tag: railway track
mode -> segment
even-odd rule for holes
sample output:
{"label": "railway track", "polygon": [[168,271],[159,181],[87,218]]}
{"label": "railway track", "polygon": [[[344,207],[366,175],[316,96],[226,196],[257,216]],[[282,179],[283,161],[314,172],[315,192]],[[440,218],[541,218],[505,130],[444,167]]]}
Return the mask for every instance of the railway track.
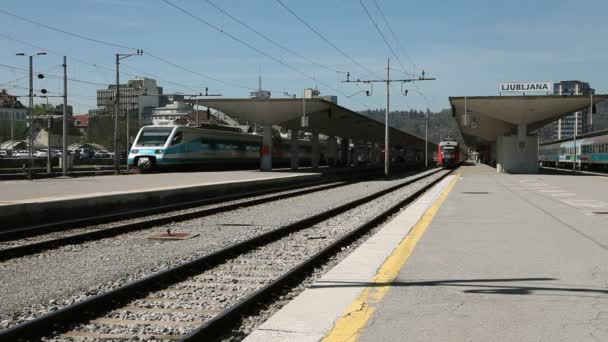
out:
{"label": "railway track", "polygon": [[[449,174],[449,171],[437,171],[412,178],[407,181],[287,225],[175,267],[96,296],[1,332],[0,341],[26,340],[52,336],[53,340],[173,340],[196,341],[213,339],[223,334],[245,313],[255,304],[268,299],[280,292],[283,287],[295,281],[320,262],[382,222]],[[352,215],[363,205],[372,201],[385,199],[401,189],[407,189],[410,195],[396,200],[387,208],[353,229],[331,223],[333,219],[341,215]]]}
{"label": "railway track", "polygon": [[[80,227],[114,222],[126,219],[130,219],[191,208],[201,206],[213,204],[224,201],[232,201],[286,191],[296,190],[313,186],[321,185],[336,181],[333,176],[329,176],[329,179],[325,179],[280,187],[273,187],[213,197],[168,204],[104,214],[90,216],[82,218],[68,219],[42,223],[43,224],[11,227],[5,227],[0,230],[0,242],[16,240],[51,232],[69,230]],[[377,176],[377,172],[366,172],[341,179],[343,181],[356,181]]]}
{"label": "railway track", "polygon": [[81,243],[119,235],[135,231],[148,229],[161,225],[193,219],[288,198],[341,187],[357,182],[373,178],[378,176],[366,174],[361,176],[355,176],[343,181],[326,181],[310,183],[266,190],[255,191],[165,206],[110,215],[105,215],[84,219],[78,219],[0,232],[0,261],[35,254],[50,249],[62,246]]}

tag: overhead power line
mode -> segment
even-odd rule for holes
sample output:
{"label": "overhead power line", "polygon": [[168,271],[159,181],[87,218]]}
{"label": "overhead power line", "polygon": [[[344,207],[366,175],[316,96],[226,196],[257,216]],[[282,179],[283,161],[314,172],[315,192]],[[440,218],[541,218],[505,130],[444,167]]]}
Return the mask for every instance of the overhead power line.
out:
{"label": "overhead power line", "polygon": [[226,31],[219,27],[212,24],[198,16],[183,8],[168,0],[161,0],[170,6],[190,17],[197,21],[202,23],[216,31],[245,46],[254,51],[262,55],[271,59],[294,72],[299,74],[313,81],[323,85],[329,89],[346,96],[343,92],[325,83],[320,81],[314,77],[302,71],[297,69],[278,58],[262,50]]}
{"label": "overhead power line", "polygon": [[[406,71],[399,57],[393,48],[391,44],[390,44],[372,16],[363,2],[363,0],[359,0],[361,5],[368,17],[375,27],[377,31],[396,59],[404,73],[413,76],[417,76],[413,74]],[[413,85],[416,89],[418,94],[422,96],[427,105],[431,108],[433,108],[427,96],[422,92],[418,86],[414,83]],[[376,3],[378,10],[379,8],[377,1]],[[386,21],[387,25],[389,23]]]}
{"label": "overhead power line", "polygon": [[[3,13],[7,15],[38,26],[57,32],[74,37],[85,40],[104,45],[124,49],[137,51],[139,48],[132,47],[120,44],[105,41],[71,32],[35,21],[15,14],[4,10],[0,9],[0,13]],[[161,57],[153,54],[145,50],[145,54],[164,63],[196,75],[207,79],[231,86],[251,90],[255,90],[255,88],[242,86],[243,85],[237,85],[197,72]]]}
{"label": "overhead power line", "polygon": [[401,47],[400,40],[395,32],[392,27],[381,8],[377,0],[373,0],[374,4],[376,8],[380,14],[386,26],[388,27],[391,34],[397,46],[397,51],[403,54],[408,60],[412,65],[413,69],[413,74],[415,74],[416,64],[408,53]]}
{"label": "overhead power line", "polygon": [[[68,78],[69,81],[80,83],[98,86],[107,86],[110,84],[100,83],[72,78]],[[10,65],[0,64],[0,68],[1,67],[15,71],[26,73],[29,73],[29,70],[23,68],[11,66]],[[50,74],[48,73],[43,73],[45,77],[47,77],[55,79],[63,79],[63,76]]]}
{"label": "overhead power line", "polygon": [[365,5],[362,0],[360,0],[360,3],[365,12],[370,20],[373,24],[379,34],[391,52],[396,59],[404,73],[405,73],[411,76],[416,76],[412,74],[406,71],[406,70],[401,62],[400,58],[386,38],[385,36],[373,18]]}
{"label": "overhead power line", "polygon": [[341,49],[328,39],[322,34],[303,19],[299,16],[291,9],[280,0],[276,0],[281,6],[289,12],[295,17],[310,30],[316,35],[324,41],[331,46],[342,55],[356,65],[373,75],[378,76],[378,75],[368,68],[357,61]]}
{"label": "overhead power line", "polygon": [[246,23],[230,14],[230,13],[220,7],[210,0],[206,0],[207,4],[208,3],[222,13],[243,26],[277,47],[285,51],[294,56],[307,61],[308,62],[319,67],[327,70],[331,72],[342,73],[346,73],[336,69],[320,63],[313,60],[304,56],[281,44],[272,39],[266,35],[260,32]]}
{"label": "overhead power line", "polygon": [[104,41],[89,37],[74,33],[70,32],[54,27],[38,22],[34,21],[12,13],[8,12],[4,10],[0,9],[0,13],[1,12],[5,14],[19,19],[41,27],[68,35],[82,39],[109,46],[111,46],[125,49],[136,50],[138,49],[122,45]]}

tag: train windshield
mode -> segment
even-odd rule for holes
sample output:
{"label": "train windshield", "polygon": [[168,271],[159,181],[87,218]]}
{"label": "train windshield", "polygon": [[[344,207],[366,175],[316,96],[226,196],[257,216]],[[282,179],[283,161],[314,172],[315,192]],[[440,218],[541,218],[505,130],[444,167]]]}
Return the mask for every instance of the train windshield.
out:
{"label": "train windshield", "polygon": [[136,143],[136,146],[143,146],[141,147],[150,146],[163,146],[167,140],[173,129],[168,127],[148,127],[143,129]]}

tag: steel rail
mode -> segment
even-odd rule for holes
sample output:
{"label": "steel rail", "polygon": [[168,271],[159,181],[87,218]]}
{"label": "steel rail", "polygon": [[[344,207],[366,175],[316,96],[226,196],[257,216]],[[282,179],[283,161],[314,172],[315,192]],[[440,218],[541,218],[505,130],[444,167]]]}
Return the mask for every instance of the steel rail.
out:
{"label": "steel rail", "polygon": [[[169,215],[157,218],[153,218],[145,221],[131,222],[115,225],[111,227],[95,229],[87,232],[30,243],[8,248],[0,249],[0,261],[21,257],[38,253],[47,250],[67,245],[76,244],[124,234],[135,231],[149,229],[161,225],[176,222],[180,222],[238,209],[298,196],[340,187],[352,184],[352,182],[345,181],[343,182],[336,182],[325,185],[313,185],[317,187],[304,189],[286,193],[278,194],[274,196],[247,200],[211,208],[207,208],[188,212]],[[282,189],[275,189],[276,192]]]}
{"label": "steel rail", "polygon": [[[279,191],[288,191],[305,187],[314,186],[334,181],[330,179],[307,182],[281,187],[274,187],[244,192],[222,196],[216,196],[209,198],[157,206],[150,208],[137,209],[115,213],[98,215],[98,216],[56,221],[39,225],[11,228],[0,231],[0,242],[11,241],[28,237],[54,232],[81,228],[87,225],[91,225],[107,223],[120,220],[135,218],[167,212],[186,209],[198,206],[213,204],[223,201],[232,201],[255,196],[261,196]],[[359,178],[374,177],[373,172],[369,174],[357,175],[347,178],[346,181]]]}
{"label": "steel rail", "polygon": [[[147,293],[165,288],[170,285],[197,274],[234,256],[279,239],[291,233],[319,223],[332,217],[442,171],[438,170],[419,176],[371,194],[275,229],[201,257],[130,283],[109,291],[89,298],[0,332],[0,341],[9,341],[34,339],[49,335],[65,327],[75,323],[82,322],[125,304],[132,300],[144,297]],[[198,336],[203,331],[217,333],[219,327],[225,324],[227,318],[216,317],[192,333]],[[219,316],[226,317],[234,317],[235,313],[244,310],[242,306],[231,308]],[[269,285],[263,293],[257,292],[247,298],[251,301],[254,294],[256,299],[263,294],[267,293]],[[373,221],[378,223],[380,218],[376,217]],[[285,275],[278,279],[287,279]]]}
{"label": "steel rail", "polygon": [[310,271],[321,261],[329,257],[342,247],[351,243],[359,237],[375,227],[379,225],[389,217],[397,212],[404,206],[412,202],[443,179],[453,172],[453,169],[442,176],[380,213],[321,250],[272,282],[263,287],[208,321],[203,325],[193,331],[179,341],[190,342],[213,339],[221,336],[234,327],[236,321],[244,314],[252,311],[256,304],[260,303],[274,294],[279,292],[285,287],[290,285]]}

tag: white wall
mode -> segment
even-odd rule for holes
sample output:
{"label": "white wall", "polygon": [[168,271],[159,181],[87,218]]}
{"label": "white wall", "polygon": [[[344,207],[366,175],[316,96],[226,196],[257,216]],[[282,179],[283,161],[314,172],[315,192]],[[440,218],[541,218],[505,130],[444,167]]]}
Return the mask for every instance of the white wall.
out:
{"label": "white wall", "polygon": [[497,172],[518,173],[538,173],[538,140],[536,136],[527,136],[525,140],[525,144],[520,144],[516,135],[511,136],[499,136],[496,145]]}

